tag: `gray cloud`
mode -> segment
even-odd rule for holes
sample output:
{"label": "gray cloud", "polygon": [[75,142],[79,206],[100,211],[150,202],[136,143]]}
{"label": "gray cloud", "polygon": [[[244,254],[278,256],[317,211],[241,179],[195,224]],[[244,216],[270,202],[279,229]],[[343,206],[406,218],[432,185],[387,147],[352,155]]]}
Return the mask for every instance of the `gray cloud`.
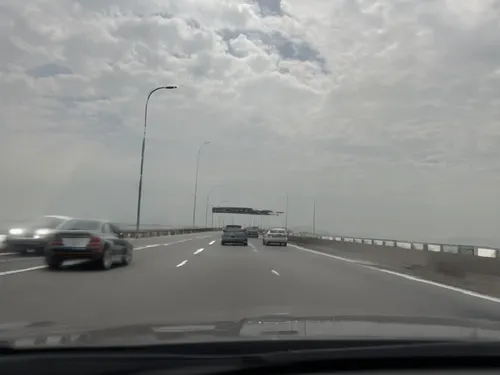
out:
{"label": "gray cloud", "polygon": [[[213,142],[202,153],[199,192],[202,202],[212,185],[223,184],[229,186],[213,196],[237,204],[284,210],[284,191],[290,193],[290,225],[310,226],[313,198],[317,201],[317,227],[336,233],[390,237],[448,239],[460,236],[489,239],[497,237],[500,157],[500,106],[499,1],[466,2],[460,1],[329,0],[247,1],[121,1],[111,0],[31,2],[29,7],[12,0],[3,0],[0,12],[0,127],[0,170],[4,183],[0,196],[1,218],[6,219],[50,212],[109,217],[123,222],[134,219],[145,97],[154,86],[178,83],[178,91],[157,92],[150,101],[144,187],[144,221],[189,224],[192,206],[195,158],[199,145],[207,140]],[[204,222],[204,207],[198,212],[198,222]]]}

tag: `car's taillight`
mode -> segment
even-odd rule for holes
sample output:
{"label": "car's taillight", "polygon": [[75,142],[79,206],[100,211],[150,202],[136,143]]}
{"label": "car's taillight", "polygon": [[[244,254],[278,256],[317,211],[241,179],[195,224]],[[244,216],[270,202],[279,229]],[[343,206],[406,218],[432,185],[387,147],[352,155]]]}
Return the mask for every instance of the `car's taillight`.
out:
{"label": "car's taillight", "polygon": [[89,241],[87,246],[91,248],[98,249],[102,248],[101,247],[101,238],[97,236],[92,236]]}
{"label": "car's taillight", "polygon": [[50,245],[55,247],[58,246],[63,246],[63,244],[61,240],[53,240],[50,244]]}

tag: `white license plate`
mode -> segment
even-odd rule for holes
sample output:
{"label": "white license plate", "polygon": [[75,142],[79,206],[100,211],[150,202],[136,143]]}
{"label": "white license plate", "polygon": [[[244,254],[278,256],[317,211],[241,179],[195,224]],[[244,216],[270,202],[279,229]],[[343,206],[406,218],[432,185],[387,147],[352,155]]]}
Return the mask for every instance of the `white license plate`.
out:
{"label": "white license plate", "polygon": [[63,238],[63,242],[64,246],[68,247],[77,248],[84,248],[88,245],[89,239],[87,238]]}

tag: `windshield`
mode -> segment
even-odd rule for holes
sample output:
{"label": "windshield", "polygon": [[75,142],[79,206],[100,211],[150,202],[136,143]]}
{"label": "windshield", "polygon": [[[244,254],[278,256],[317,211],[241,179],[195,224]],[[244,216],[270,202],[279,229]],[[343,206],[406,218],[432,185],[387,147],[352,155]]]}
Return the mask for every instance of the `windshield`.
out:
{"label": "windshield", "polygon": [[270,230],[269,233],[274,234],[283,234],[283,236],[286,232],[283,230],[278,230],[274,229],[276,230]]}
{"label": "windshield", "polygon": [[[466,321],[469,328],[500,321],[500,0],[36,0],[28,1],[0,0],[0,327],[0,337],[30,334],[129,326],[151,326],[154,332],[170,330],[163,340],[216,340],[220,326],[239,324],[237,338],[316,337],[362,337],[381,319],[393,328],[376,332],[386,338],[399,329],[410,337],[435,337]],[[308,324],[296,325],[295,320],[332,319],[338,324]],[[129,345],[141,330],[130,328],[120,339]],[[270,316],[282,319],[284,326],[260,323]]]}
{"label": "windshield", "polygon": [[71,220],[67,222],[59,229],[64,230],[88,230],[95,231],[100,229],[102,225],[101,222],[89,220]]}
{"label": "windshield", "polygon": [[238,232],[245,231],[242,228],[234,227],[228,227],[223,230],[226,232]]}

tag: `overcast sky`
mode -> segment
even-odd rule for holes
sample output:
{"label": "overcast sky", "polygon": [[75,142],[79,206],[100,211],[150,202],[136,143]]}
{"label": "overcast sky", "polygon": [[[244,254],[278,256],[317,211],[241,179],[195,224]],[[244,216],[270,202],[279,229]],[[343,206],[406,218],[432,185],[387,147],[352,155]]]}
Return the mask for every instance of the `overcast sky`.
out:
{"label": "overcast sky", "polygon": [[402,238],[496,238],[500,222],[500,1],[430,0],[246,0],[46,0],[34,1],[0,0],[0,218],[7,220],[49,213],[102,217],[134,223],[135,215],[145,98],[153,87],[169,84],[180,85],[176,91],[159,91],[153,95],[149,105],[143,198],[143,222],[186,225],[191,223],[197,148],[205,141],[212,142],[201,151],[197,222],[204,225],[206,194],[213,185],[226,185],[212,191],[212,202],[285,211],[286,191],[289,195],[289,226],[311,226],[313,199],[317,207],[316,227],[338,234]]}

